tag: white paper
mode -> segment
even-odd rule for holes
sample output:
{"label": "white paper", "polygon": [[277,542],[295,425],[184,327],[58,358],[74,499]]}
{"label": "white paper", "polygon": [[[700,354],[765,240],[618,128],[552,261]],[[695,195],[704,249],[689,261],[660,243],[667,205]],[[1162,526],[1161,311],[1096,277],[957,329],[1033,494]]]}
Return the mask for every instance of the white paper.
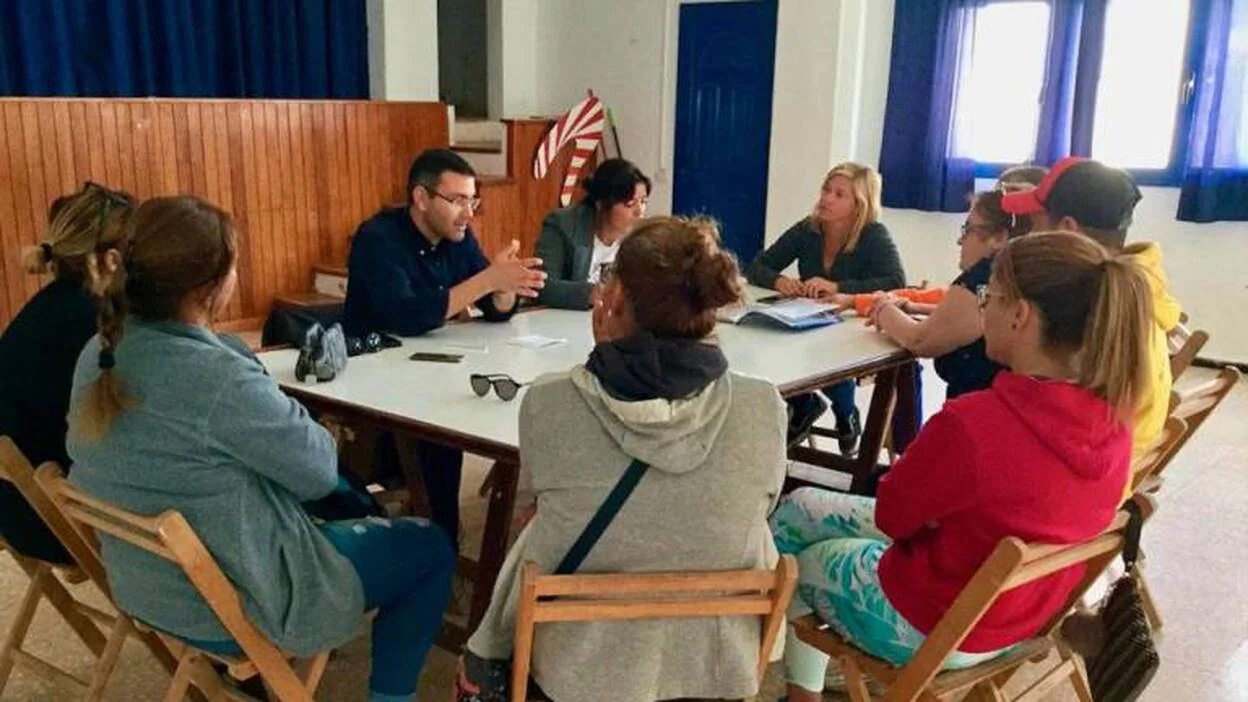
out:
{"label": "white paper", "polygon": [[507,340],[509,345],[532,349],[540,349],[554,347],[566,343],[566,339],[546,337],[539,335],[523,335]]}

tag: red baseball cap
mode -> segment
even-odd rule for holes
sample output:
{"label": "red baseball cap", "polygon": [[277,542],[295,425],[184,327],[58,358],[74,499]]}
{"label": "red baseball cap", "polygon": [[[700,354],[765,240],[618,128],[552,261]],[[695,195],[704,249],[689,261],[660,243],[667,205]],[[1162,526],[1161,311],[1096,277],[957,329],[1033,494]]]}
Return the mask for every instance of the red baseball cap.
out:
{"label": "red baseball cap", "polygon": [[1142,197],[1138,187],[1125,171],[1107,166],[1101,162],[1081,157],[1067,157],[1055,164],[1035,188],[1007,193],[1002,197],[1002,209],[1009,214],[1031,215],[1047,212],[1053,220],[1069,215],[1082,226],[1108,230],[1124,230],[1130,226],[1135,206]]}

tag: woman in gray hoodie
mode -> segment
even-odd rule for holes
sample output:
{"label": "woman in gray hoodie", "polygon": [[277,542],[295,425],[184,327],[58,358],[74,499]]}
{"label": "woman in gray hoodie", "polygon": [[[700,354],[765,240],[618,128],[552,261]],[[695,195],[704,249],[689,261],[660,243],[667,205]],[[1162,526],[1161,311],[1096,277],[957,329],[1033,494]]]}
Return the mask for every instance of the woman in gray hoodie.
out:
{"label": "woman in gray hoodie", "polygon": [[[536,512],[510,552],[484,620],[469,641],[459,686],[461,700],[488,699],[492,691],[479,689],[511,654],[520,565],[529,560],[552,572],[633,460],[649,464],[634,491],[577,572],[608,572],[767,568],[778,559],[765,521],[780,491],[784,473],[786,414],[777,390],[765,381],[731,373],[713,336],[716,309],[739,300],[738,268],[732,256],[720,249],[713,224],[676,218],[645,220],[622,244],[613,267],[605,270],[594,299],[593,328],[597,344],[586,363],[565,373],[540,378],[526,393],[520,415],[521,485],[535,494]],[[537,628],[532,677],[553,701],[647,702],[683,698],[741,698],[756,695],[760,627],[757,617],[547,624]]]}
{"label": "woman in gray hoodie", "polygon": [[[325,496],[337,485],[336,450],[332,437],[300,405],[282,393],[257,359],[235,341],[212,332],[212,319],[227,307],[236,286],[238,242],[228,214],[194,197],[160,197],[145,201],[126,221],[125,246],[108,249],[102,257],[112,283],[100,301],[100,333],[85,346],[77,362],[70,402],[68,452],[76,464],[70,480],[95,496],[147,516],[174,509],[184,514],[238,591],[248,618],[284,651],[301,656],[343,644],[361,631],[365,609],[379,610],[373,625],[370,702],[410,700],[448,598],[455,555],[443,531],[423,520],[401,519],[314,523],[299,503]],[[106,537],[100,539],[110,587],[119,607],[144,622],[214,653],[238,653],[238,646],[177,566],[128,544]]]}

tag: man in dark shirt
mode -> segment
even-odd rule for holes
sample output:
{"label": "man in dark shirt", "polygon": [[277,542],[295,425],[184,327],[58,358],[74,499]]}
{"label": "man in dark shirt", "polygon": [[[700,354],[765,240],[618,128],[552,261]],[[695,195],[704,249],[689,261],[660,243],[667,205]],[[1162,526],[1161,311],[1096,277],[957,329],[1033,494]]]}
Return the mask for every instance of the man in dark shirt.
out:
{"label": "man in dark shirt", "polygon": [[348,335],[359,336],[374,331],[387,331],[407,336],[419,335],[442,326],[446,320],[476,305],[488,321],[505,321],[514,313],[519,297],[535,297],[546,279],[539,259],[520,259],[516,240],[492,262],[486,258],[468,224],[479,204],[474,170],[462,157],[448,150],[436,149],[423,152],[412,164],[408,179],[409,206],[383,210],[360,226],[353,239],[348,264],[348,285],[343,324]]}
{"label": "man in dark shirt", "polygon": [[[475,305],[487,321],[507,321],[514,313],[520,297],[535,298],[546,280],[539,259],[520,258],[516,241],[491,261],[484,255],[468,224],[479,205],[474,169],[461,157],[450,150],[436,149],[423,152],[414,160],[408,176],[408,207],[385,209],[361,225],[353,238],[348,263],[348,285],[343,324],[348,336],[361,336],[377,330],[408,336],[420,335],[437,328]],[[460,478],[462,467],[462,451],[419,440],[415,450],[435,522],[456,539],[458,535]],[[384,462],[398,462],[392,440],[388,438],[378,448]]]}

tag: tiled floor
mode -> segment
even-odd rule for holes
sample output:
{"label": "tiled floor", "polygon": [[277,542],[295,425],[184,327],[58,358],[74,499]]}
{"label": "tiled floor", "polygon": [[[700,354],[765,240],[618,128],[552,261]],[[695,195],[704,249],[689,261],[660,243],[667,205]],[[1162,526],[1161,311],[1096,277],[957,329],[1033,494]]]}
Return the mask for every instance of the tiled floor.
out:
{"label": "tiled floor", "polygon": [[[1160,642],[1162,668],[1143,698],[1148,702],[1248,702],[1248,543],[1248,391],[1243,385],[1233,393],[1170,467],[1160,501],[1161,509],[1145,532],[1149,582],[1166,620]],[[123,702],[159,699],[167,680],[141,647],[128,645],[105,699]],[[364,699],[368,664],[367,642],[361,639],[336,654],[317,699],[350,702]],[[37,653],[49,655],[80,676],[88,674],[90,662],[83,648],[55,615],[41,608],[30,647]],[[20,669],[15,672],[0,700],[55,701],[71,699],[71,689],[50,685]],[[436,649],[426,664],[418,700],[449,700],[454,658]],[[7,556],[0,555],[0,630],[6,632],[27,580]],[[484,465],[470,460],[465,482],[465,500],[475,500],[475,486],[483,477]],[[759,700],[773,702],[781,691],[779,668],[774,665]],[[925,393],[928,408],[938,407],[943,389],[929,381]],[[468,507],[469,530],[480,529],[480,508]],[[1074,698],[1069,690],[1060,688],[1049,697],[1055,702]],[[1191,380],[1207,376],[1207,371],[1193,370]],[[829,700],[842,699],[834,693],[827,694]]]}

